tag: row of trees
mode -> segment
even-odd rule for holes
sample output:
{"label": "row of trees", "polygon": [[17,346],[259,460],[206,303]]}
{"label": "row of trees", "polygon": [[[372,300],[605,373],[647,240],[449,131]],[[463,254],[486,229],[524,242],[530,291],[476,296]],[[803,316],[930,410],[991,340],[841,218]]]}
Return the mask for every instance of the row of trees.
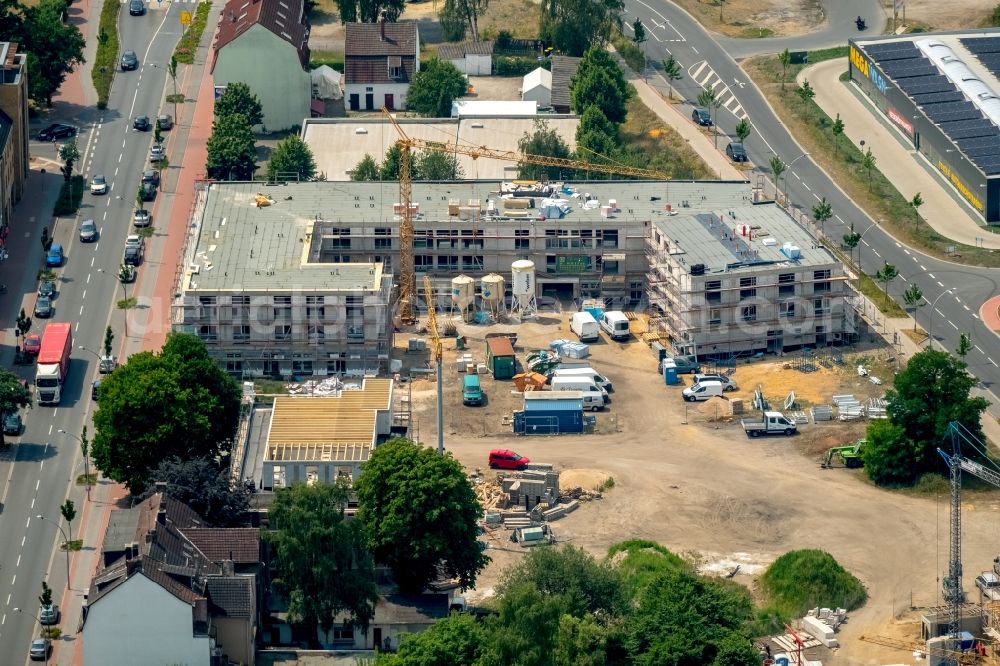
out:
{"label": "row of trees", "polygon": [[0,0],[0,32],[5,40],[19,43],[19,51],[27,53],[29,95],[35,104],[50,107],[53,97],[74,67],[85,63],[83,53],[85,41],[78,28],[64,20],[72,0],[42,0],[34,5],[26,5],[13,0]]}
{"label": "row of trees", "polygon": [[[464,173],[459,164],[456,156],[439,151],[430,151],[410,152],[409,163],[411,180],[455,180],[463,177]],[[368,154],[357,164],[351,174],[353,181],[398,181],[402,155],[402,151],[398,144],[393,143],[387,151],[381,164]]]}

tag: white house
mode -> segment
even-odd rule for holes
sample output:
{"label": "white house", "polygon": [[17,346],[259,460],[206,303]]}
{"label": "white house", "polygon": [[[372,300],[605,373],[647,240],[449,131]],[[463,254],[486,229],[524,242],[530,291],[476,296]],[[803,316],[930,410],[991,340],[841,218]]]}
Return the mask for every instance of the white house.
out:
{"label": "white house", "polygon": [[212,73],[217,95],[228,83],[245,82],[262,103],[263,125],[256,130],[278,131],[299,125],[310,116],[312,85],[309,70],[308,28],[301,0],[229,0],[222,10],[214,50]]}
{"label": "white house", "polygon": [[343,629],[346,614],[339,615],[329,633],[318,627],[317,632],[320,643],[329,649],[352,649],[356,650],[391,649],[398,648],[401,635],[418,633],[427,629],[439,620],[448,616],[451,600],[449,594],[427,594],[417,595],[392,594],[384,596],[380,596],[374,611],[374,615],[366,632],[356,629]]}
{"label": "white house", "polygon": [[492,72],[492,55],[495,41],[448,43],[440,45],[437,56],[442,60],[450,61],[460,72],[470,76],[490,76]]}
{"label": "white house", "polygon": [[552,72],[542,67],[540,67],[524,75],[521,90],[521,97],[522,101],[532,101],[536,102],[538,107],[543,108],[547,108],[551,106],[552,89]]}
{"label": "white house", "polygon": [[394,23],[350,23],[346,25],[344,93],[349,111],[374,111],[385,107],[391,110],[406,108],[406,97],[409,86],[420,65],[420,50],[418,29],[416,21],[403,21]]}

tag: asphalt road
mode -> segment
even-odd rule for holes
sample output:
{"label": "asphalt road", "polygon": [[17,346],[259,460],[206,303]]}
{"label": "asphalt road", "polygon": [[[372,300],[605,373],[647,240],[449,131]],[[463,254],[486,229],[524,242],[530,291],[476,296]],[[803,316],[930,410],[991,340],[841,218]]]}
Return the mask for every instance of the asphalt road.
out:
{"label": "asphalt road", "polygon": [[[25,414],[26,428],[0,463],[0,591],[0,662],[7,663],[26,661],[30,639],[36,635],[35,618],[12,610],[17,606],[37,616],[41,581],[48,576],[56,602],[62,597],[66,574],[63,553],[56,547],[63,540],[56,525],[36,518],[37,514],[64,526],[59,509],[77,475],[84,471],[77,437],[93,410],[89,385],[97,375],[97,351],[101,349],[105,328],[110,322],[116,333],[116,349],[123,336],[123,314],[113,308],[122,291],[117,279],[142,171],[146,166],[153,133],[132,131],[133,115],[157,116],[167,78],[165,67],[179,34],[179,14],[185,6],[153,2],[145,16],[132,17],[123,5],[119,23],[122,48],[135,50],[140,57],[140,70],[116,73],[107,110],[95,113],[94,125],[81,128],[79,139],[85,176],[104,174],[112,187],[107,195],[93,196],[87,191],[78,219],[94,219],[101,233],[97,243],[82,244],[76,228],[64,223],[56,232],[56,241],[63,244],[67,257],[59,275],[54,317],[48,321],[68,321],[74,324],[74,344],[88,349],[75,349],[62,402],[56,407],[37,405]],[[33,294],[37,285],[33,268],[8,284],[13,293]],[[64,632],[76,633],[79,617],[61,619]],[[32,145],[32,153],[49,156],[53,146]],[[16,308],[3,314],[9,322],[16,318]],[[45,320],[37,320],[32,330],[41,332]],[[41,247],[34,241],[32,246],[42,260]]]}
{"label": "asphalt road", "polygon": [[[808,213],[822,196],[831,203],[836,217],[826,222],[825,230],[833,239],[844,235],[853,221],[856,231],[863,234],[859,255],[864,271],[872,276],[886,262],[896,265],[901,277],[892,283],[889,290],[898,300],[911,283],[919,284],[926,302],[915,314],[920,324],[931,331],[938,344],[949,350],[956,350],[961,332],[970,333],[974,346],[965,360],[987,391],[1000,379],[1000,339],[980,321],[976,311],[983,301],[997,293],[999,271],[965,266],[929,257],[906,247],[887,234],[835,185],[781,124],[762,95],[729,54],[688,14],[665,0],[626,0],[626,15],[641,17],[650,39],[644,44],[650,62],[661,62],[670,52],[680,64],[685,77],[673,83],[679,97],[695,101],[704,87],[714,86],[723,105],[716,113],[716,123],[721,132],[734,136],[739,117],[748,117],[754,129],[745,146],[752,162],[758,166],[751,177],[771,174],[767,165],[775,153],[789,166],[780,183],[793,205]],[[722,136],[718,144],[723,147],[729,139]],[[667,82],[660,80],[662,90],[667,91]],[[689,115],[691,106],[681,111]]]}

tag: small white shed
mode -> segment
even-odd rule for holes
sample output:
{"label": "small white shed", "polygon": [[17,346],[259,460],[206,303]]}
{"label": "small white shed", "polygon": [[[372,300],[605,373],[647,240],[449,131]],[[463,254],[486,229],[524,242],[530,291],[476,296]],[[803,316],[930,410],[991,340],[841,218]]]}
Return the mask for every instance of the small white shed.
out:
{"label": "small white shed", "polygon": [[540,66],[523,77],[521,92],[522,101],[535,101],[540,108],[546,108],[551,106],[552,82],[552,72]]}
{"label": "small white shed", "polygon": [[470,42],[442,44],[438,49],[438,57],[442,60],[449,61],[461,72],[469,76],[490,76],[492,72],[492,55],[495,41]]}

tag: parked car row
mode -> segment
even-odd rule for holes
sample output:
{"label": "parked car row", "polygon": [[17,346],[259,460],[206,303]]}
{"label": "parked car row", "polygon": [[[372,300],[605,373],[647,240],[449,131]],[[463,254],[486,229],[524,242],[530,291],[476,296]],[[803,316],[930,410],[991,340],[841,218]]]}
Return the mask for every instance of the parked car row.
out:
{"label": "parked car row", "polygon": [[577,335],[581,342],[596,342],[600,337],[599,332],[603,331],[612,341],[624,341],[630,339],[631,335],[630,322],[622,311],[608,311],[600,313],[598,318],[591,312],[585,310],[573,314],[570,320],[570,330]]}

